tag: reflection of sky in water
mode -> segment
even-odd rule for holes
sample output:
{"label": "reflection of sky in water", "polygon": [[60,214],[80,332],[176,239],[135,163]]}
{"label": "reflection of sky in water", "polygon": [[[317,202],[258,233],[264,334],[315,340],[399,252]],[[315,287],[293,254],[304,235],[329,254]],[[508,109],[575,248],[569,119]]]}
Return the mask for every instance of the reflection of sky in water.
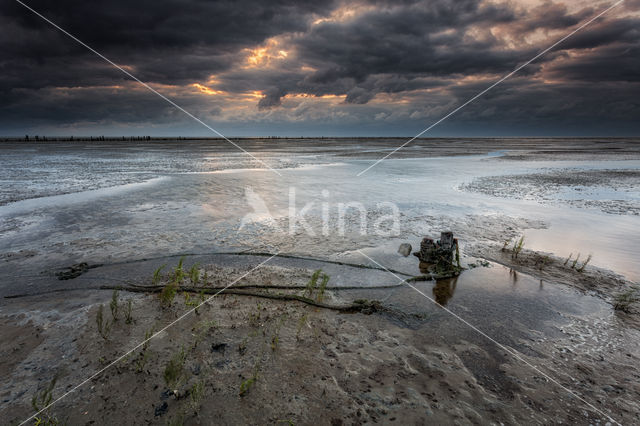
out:
{"label": "reflection of sky in water", "polygon": [[640,201],[640,188],[629,189],[631,188],[618,189],[595,186],[597,187],[587,186],[575,186],[573,187],[561,187],[556,193],[549,195],[550,198],[558,200],[600,200],[604,201],[609,200]]}
{"label": "reflection of sky in water", "polygon": [[[154,253],[180,252],[197,247],[210,251],[252,248],[252,232],[265,234],[275,247],[298,237],[274,233],[257,226],[248,226],[242,235],[236,233],[242,217],[251,211],[245,200],[245,188],[249,187],[262,198],[273,217],[285,217],[289,210],[289,188],[295,187],[296,207],[299,211],[306,203],[314,202],[306,217],[316,226],[322,214],[322,202],[334,213],[338,203],[359,202],[374,211],[377,203],[390,201],[398,205],[406,223],[419,223],[421,217],[444,215],[463,219],[467,214],[502,215],[543,220],[550,225],[550,229],[526,231],[526,247],[566,256],[571,252],[593,253],[592,264],[615,270],[637,280],[640,276],[635,260],[640,258],[640,217],[607,215],[596,210],[540,204],[532,200],[507,200],[476,193],[463,192],[457,187],[481,176],[534,172],[547,168],[638,168],[637,161],[580,162],[513,162],[496,160],[482,156],[469,156],[414,159],[389,159],[361,176],[355,175],[370,165],[372,161],[353,158],[313,158],[315,162],[326,161],[325,165],[308,165],[307,159],[314,154],[300,150],[294,155],[287,155],[289,164],[304,165],[298,169],[281,169],[282,178],[267,170],[237,170],[252,165],[236,154],[217,155],[213,149],[203,152],[175,151],[175,161],[168,160],[168,155],[145,151],[137,163],[128,158],[123,166],[114,152],[114,158],[100,159],[94,164],[86,160],[81,173],[75,168],[60,168],[54,180],[42,179],[41,189],[53,193],[75,188],[77,182],[90,187],[94,179],[98,188],[105,182],[118,182],[120,186],[28,200],[0,206],[0,252],[35,249],[52,263],[90,255],[96,261],[132,257],[139,258]],[[315,247],[321,254],[335,247],[340,236],[332,235],[319,241]],[[591,194],[598,199],[606,199],[608,189],[591,189],[579,195]],[[35,164],[26,176],[39,170],[50,171],[60,159],[55,159],[54,164]],[[234,171],[216,172],[209,162],[223,163]],[[400,238],[416,239],[410,230],[404,229]],[[144,183],[129,182],[127,176],[139,175]],[[19,172],[14,170],[1,176],[6,181]],[[278,152],[265,152],[263,157],[277,159]],[[637,192],[627,192],[628,197],[637,200]],[[306,254],[315,248],[311,245],[303,247]],[[76,154],[68,153],[67,161]]]}

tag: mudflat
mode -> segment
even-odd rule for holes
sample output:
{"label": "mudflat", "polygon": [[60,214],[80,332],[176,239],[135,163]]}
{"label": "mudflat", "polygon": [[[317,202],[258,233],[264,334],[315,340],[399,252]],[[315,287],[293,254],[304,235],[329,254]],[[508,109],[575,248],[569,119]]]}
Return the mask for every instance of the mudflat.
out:
{"label": "mudflat", "polygon": [[[218,147],[199,140],[190,145],[150,143],[156,150],[151,163],[131,150],[118,153],[122,161],[110,162],[117,150],[107,144],[39,144],[36,154],[13,142],[1,146],[16,163],[32,158],[42,165],[57,163],[62,180],[30,183],[35,195],[21,198],[18,186],[7,189],[0,211],[1,241],[0,366],[0,417],[19,424],[59,397],[64,397],[36,417],[72,424],[111,423],[365,424],[370,422],[547,424],[555,421],[584,424],[640,422],[640,392],[637,265],[638,243],[638,143],[634,140],[482,140],[470,153],[466,141],[427,140],[354,183],[356,174],[397,141],[390,139],[370,142],[333,140],[307,147],[306,142],[247,141],[262,153],[283,164],[281,179]],[[460,241],[462,271],[458,277],[433,281],[410,281],[421,274],[416,257],[397,254],[399,243],[410,243],[415,252],[424,236],[437,237],[442,230],[451,230]],[[241,223],[248,211],[246,187],[263,199],[271,216]],[[296,194],[295,209],[315,200],[297,231],[291,235],[288,211],[292,187]],[[338,203],[356,200],[366,206],[364,234],[360,211],[347,212],[339,229]],[[394,201],[399,211],[398,230],[387,219],[383,201]]]}

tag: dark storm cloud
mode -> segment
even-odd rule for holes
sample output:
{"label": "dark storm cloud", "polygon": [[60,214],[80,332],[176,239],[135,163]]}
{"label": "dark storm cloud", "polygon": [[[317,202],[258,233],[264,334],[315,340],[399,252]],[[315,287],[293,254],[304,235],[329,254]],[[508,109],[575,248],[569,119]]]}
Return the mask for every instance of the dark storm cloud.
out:
{"label": "dark storm cloud", "polygon": [[[464,101],[533,56],[580,23],[604,9],[605,5],[569,9],[563,2],[548,1],[529,9],[515,2],[494,3],[472,0],[391,1],[375,0],[360,3],[326,0],[303,2],[288,0],[264,1],[252,0],[230,1],[173,0],[58,1],[32,0],[28,4],[114,61],[125,66],[145,82],[163,84],[188,109],[221,118],[229,106],[218,99],[189,90],[191,83],[205,83],[215,74],[215,88],[232,96],[258,91],[264,95],[252,104],[256,114],[270,114],[292,107],[284,101],[288,95],[343,95],[349,120],[379,120],[385,105],[370,106],[382,95],[407,98],[406,115],[426,119]],[[0,128],[37,123],[68,125],[78,122],[123,125],[183,120],[172,108],[144,90],[131,90],[127,77],[12,0],[0,3]],[[482,106],[468,108],[460,120],[471,120],[469,113],[492,119],[501,116],[519,125],[535,116],[558,121],[560,112],[580,120],[619,113],[626,118],[640,112],[637,102],[640,65],[640,18],[630,14],[638,0],[629,0],[617,12],[599,20],[520,72],[517,77],[482,99]],[[247,67],[247,50],[262,46],[273,37],[288,56]],[[291,113],[297,122],[311,111],[307,104]],[[357,13],[342,20],[338,12],[353,7]],[[415,93],[428,89],[429,97],[423,100]],[[522,100],[527,96],[537,97],[529,103]]]}
{"label": "dark storm cloud", "polygon": [[[548,69],[546,74],[550,77],[573,81],[583,81],[592,83],[607,82],[618,82],[622,84],[628,82],[640,82],[640,44],[626,44],[620,43],[582,56],[572,57],[570,60],[551,65]],[[630,96],[634,92],[626,94]],[[635,92],[636,97],[640,94]]]}
{"label": "dark storm cloud", "polygon": [[[518,48],[508,48],[490,33],[482,30],[498,26],[509,28],[515,38],[522,38],[536,30],[546,30],[571,27],[594,15],[593,9],[587,8],[571,14],[563,4],[547,2],[530,11],[511,9],[509,5],[482,5],[476,1],[456,1],[439,0],[427,2],[406,2],[404,6],[375,9],[347,22],[328,22],[315,26],[295,39],[294,45],[300,53],[299,61],[318,69],[312,74],[304,77],[302,81],[289,79],[278,87],[282,93],[347,94],[346,102],[360,104],[368,102],[378,93],[394,93],[431,87],[424,83],[423,77],[457,78],[477,74],[505,74],[532,57],[553,41],[547,41],[542,45],[524,45]],[[607,56],[604,52],[611,44],[626,40],[638,46],[640,38],[638,31],[640,19],[618,19],[598,24],[569,40],[557,51],[548,53],[520,73],[535,74],[541,64],[561,56],[563,49],[591,49],[604,46],[603,50],[592,54]],[[616,73],[632,74],[640,60],[637,56],[626,55],[625,70]],[[469,30],[480,32],[482,36],[476,39],[469,35]],[[393,88],[385,83],[395,79]],[[579,73],[575,69],[571,76],[577,77]],[[274,100],[270,99],[270,104],[279,105]],[[271,93],[278,92],[272,88]]]}
{"label": "dark storm cloud", "polygon": [[[263,42],[266,38],[284,32],[303,30],[314,15],[331,7],[331,0],[304,3],[288,0],[269,1],[251,0],[207,2],[195,0],[145,1],[57,1],[33,0],[26,3],[34,9],[117,63],[129,66],[137,77],[147,82],[178,85],[204,80],[213,73],[228,69],[241,58],[237,54],[240,50]],[[123,103],[109,97],[114,107],[97,107],[104,100],[102,91],[67,94],[61,97],[56,93],[45,89],[55,87],[109,86],[123,83],[127,77],[17,3],[8,1],[0,3],[0,72],[1,121],[6,122],[10,117],[28,119],[32,115],[39,120],[48,117],[52,122],[82,120],[93,111],[96,119],[122,118],[117,110]],[[125,97],[131,101],[134,96],[145,105],[148,94],[135,92]],[[167,106],[161,104],[149,109],[155,114]],[[31,106],[35,114],[28,113]]]}
{"label": "dark storm cloud", "polygon": [[555,3],[551,1],[545,1],[544,3],[527,12],[517,20],[516,26],[519,32],[523,35],[539,29],[564,29],[569,28],[586,20],[595,14],[594,8],[587,8],[583,9],[573,14],[569,12],[567,6],[562,3]]}
{"label": "dark storm cloud", "polygon": [[[262,1],[258,0],[223,1],[174,0],[152,1],[111,0],[107,1],[61,1],[33,0],[27,2],[31,7],[98,51],[117,62],[135,67],[137,76],[144,80],[172,84],[204,78],[211,74],[228,68],[238,59],[235,55],[240,49],[260,43],[266,38],[284,32],[304,30],[313,14],[331,8],[331,1],[300,2],[289,0]],[[0,40],[1,60],[5,68],[15,68],[22,74],[25,85],[37,87],[33,80],[39,81],[39,85],[68,85],[64,72],[73,76],[77,85],[94,84],[95,66],[86,66],[96,61],[96,57],[14,1],[0,2],[0,22],[4,35]],[[0,84],[15,87],[15,78],[7,81],[3,78]],[[59,70],[62,63],[73,69]],[[111,72],[111,78],[121,78],[116,72]],[[32,72],[24,75],[30,68]]]}
{"label": "dark storm cloud", "polygon": [[[333,78],[350,77],[362,82],[369,74],[391,73],[402,74],[411,73],[448,75],[454,73],[473,73],[496,69],[508,61],[520,56],[523,52],[502,52],[494,50],[495,40],[475,40],[465,37],[464,31],[471,25],[490,25],[515,19],[509,11],[500,12],[490,7],[491,14],[474,1],[452,2],[440,0],[435,2],[422,2],[399,8],[375,10],[364,14],[346,24],[329,22],[315,26],[295,42],[300,51],[302,61],[318,68],[318,79],[322,81]],[[443,34],[447,29],[451,32]]]}
{"label": "dark storm cloud", "polygon": [[[47,88],[38,90],[30,89],[18,90],[11,94],[9,105],[5,104],[0,105],[0,124],[7,126],[20,121],[27,115],[31,123],[37,125],[55,122],[65,126],[71,125],[75,123],[128,124],[152,124],[156,122],[165,122],[169,120],[183,119],[183,114],[166,102],[158,102],[157,97],[149,95],[142,90],[117,91],[108,88],[72,89]],[[197,98],[182,96],[175,99],[189,109],[195,109],[200,105]],[[213,105],[208,106],[214,110]]]}

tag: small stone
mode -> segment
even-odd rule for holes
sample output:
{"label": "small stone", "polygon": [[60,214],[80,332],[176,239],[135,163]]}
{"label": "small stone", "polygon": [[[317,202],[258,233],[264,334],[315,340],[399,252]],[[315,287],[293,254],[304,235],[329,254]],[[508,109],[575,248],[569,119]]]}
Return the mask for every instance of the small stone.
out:
{"label": "small stone", "polygon": [[225,343],[213,343],[211,347],[211,352],[215,352],[224,353],[227,346],[227,344]]}
{"label": "small stone", "polygon": [[159,406],[155,408],[155,413],[154,413],[156,417],[164,415],[167,411],[168,409],[168,405],[166,401]]}
{"label": "small stone", "polygon": [[405,257],[409,256],[410,253],[411,255],[412,248],[411,244],[407,243],[401,243],[398,249],[398,253]]}

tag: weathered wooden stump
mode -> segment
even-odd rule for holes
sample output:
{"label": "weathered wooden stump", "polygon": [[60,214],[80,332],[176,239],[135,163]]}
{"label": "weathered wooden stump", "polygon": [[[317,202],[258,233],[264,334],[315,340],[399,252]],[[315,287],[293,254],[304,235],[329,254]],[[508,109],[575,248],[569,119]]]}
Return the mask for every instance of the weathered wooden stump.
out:
{"label": "weathered wooden stump", "polygon": [[[453,236],[453,232],[441,232],[440,239],[434,242],[433,238],[424,237],[420,245],[420,251],[413,253],[420,261],[420,269],[430,271],[428,272],[446,273],[451,272],[452,276],[458,273],[460,268],[458,250],[458,241]],[[453,264],[455,259],[457,265]]]}

